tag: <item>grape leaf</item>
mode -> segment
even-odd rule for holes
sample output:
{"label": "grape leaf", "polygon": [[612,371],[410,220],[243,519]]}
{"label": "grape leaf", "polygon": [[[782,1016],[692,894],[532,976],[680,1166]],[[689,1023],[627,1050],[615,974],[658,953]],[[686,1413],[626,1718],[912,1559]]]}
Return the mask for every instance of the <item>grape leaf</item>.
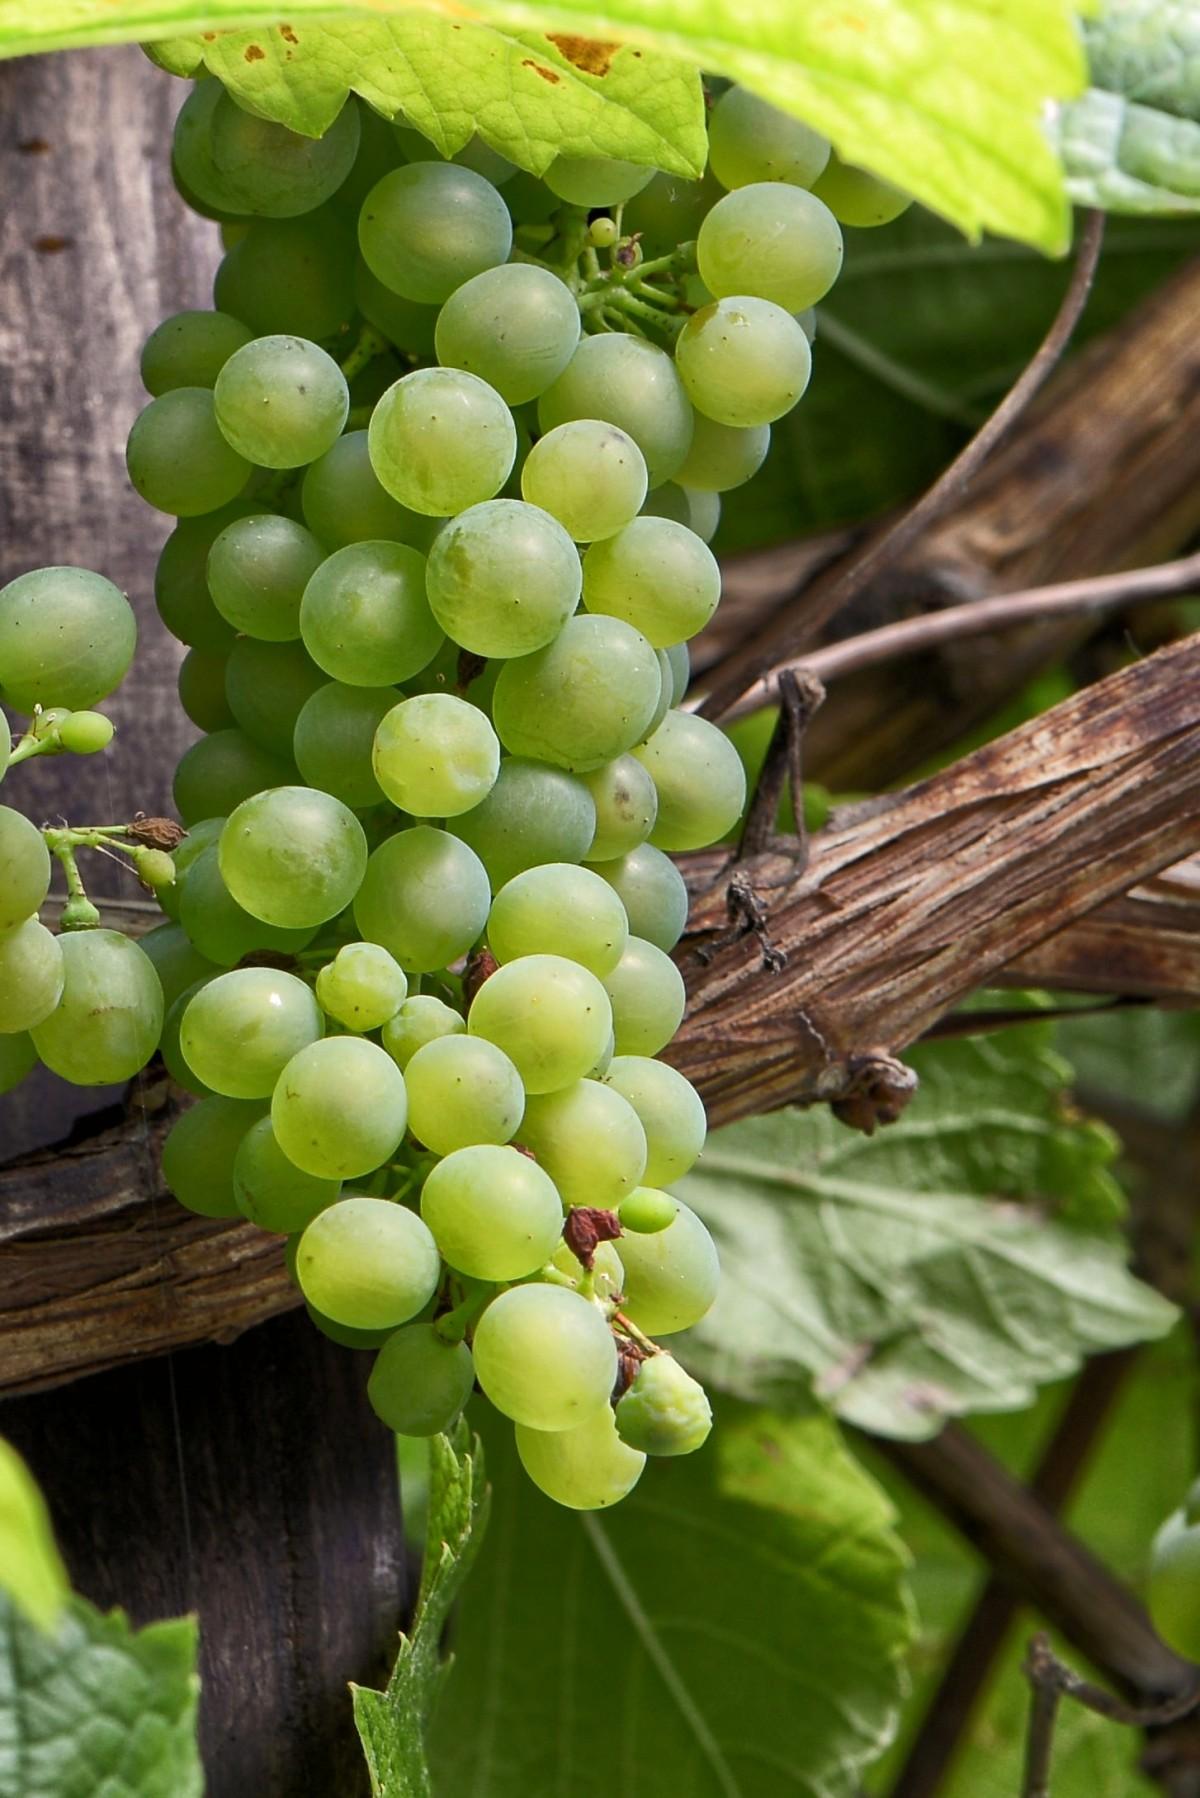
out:
{"label": "grape leaf", "polygon": [[8,1442],[0,1438],[0,1589],[11,1597],[29,1620],[42,1629],[50,1629],[70,1592],[66,1574],[57,1548],[47,1508],[37,1485],[22,1458]]}
{"label": "grape leaf", "polygon": [[678,1188],[715,1232],[724,1274],[717,1304],[679,1352],[699,1374],[744,1397],[774,1402],[815,1385],[844,1417],[881,1434],[916,1438],[934,1433],[947,1414],[1014,1408],[1029,1401],[1038,1385],[1065,1376],[1089,1353],[1164,1334],[1177,1313],[1129,1273],[1118,1219],[1122,1199],[1108,1169],[1117,1147],[1109,1132],[1073,1113],[1066,1088],[1069,1069],[1049,1048],[1049,1026],[1037,1025],[991,1038],[928,1047],[913,1056],[923,1089],[899,1122],[869,1139],[852,1133],[823,1111],[785,1111],[732,1126],[711,1136],[701,1164]]}
{"label": "grape leaf", "polygon": [[653,1798],[685,1793],[694,1798],[853,1798],[862,1768],[880,1752],[894,1730],[911,1621],[905,1580],[906,1558],[891,1531],[891,1508],[846,1450],[835,1424],[821,1412],[784,1420],[725,1401],[709,1444],[692,1458],[650,1462],[638,1488],[612,1512],[580,1516],[549,1503],[525,1478],[512,1447],[512,1428],[492,1414],[483,1423],[495,1494],[494,1526],[463,1600],[457,1635],[457,1662],[433,1727],[433,1765],[438,1798],[522,1798],[554,1792],[577,1798]]}

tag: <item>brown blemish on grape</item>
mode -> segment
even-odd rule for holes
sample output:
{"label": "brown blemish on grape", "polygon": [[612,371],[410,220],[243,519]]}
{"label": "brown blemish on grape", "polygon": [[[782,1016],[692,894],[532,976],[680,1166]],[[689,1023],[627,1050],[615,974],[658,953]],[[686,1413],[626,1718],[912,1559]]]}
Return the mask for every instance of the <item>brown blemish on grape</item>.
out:
{"label": "brown blemish on grape", "polygon": [[584,72],[599,77],[605,76],[611,68],[615,56],[622,46],[618,43],[596,40],[580,36],[548,34],[549,38],[569,62]]}
{"label": "brown blemish on grape", "polygon": [[522,65],[530,68],[544,79],[553,84],[557,84],[561,81],[561,77],[556,71],[549,69],[530,58],[525,58]]}

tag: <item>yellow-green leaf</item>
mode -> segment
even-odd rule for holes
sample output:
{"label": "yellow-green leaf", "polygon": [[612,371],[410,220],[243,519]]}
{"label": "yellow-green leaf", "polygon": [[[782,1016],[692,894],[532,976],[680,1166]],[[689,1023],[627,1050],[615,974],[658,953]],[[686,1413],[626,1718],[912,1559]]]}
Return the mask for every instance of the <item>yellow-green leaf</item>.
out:
{"label": "yellow-green leaf", "polygon": [[68,1580],[54,1538],[51,1522],[42,1494],[22,1458],[8,1442],[0,1438],[0,1589],[7,1592],[32,1623],[43,1629],[51,1628],[68,1596]]}

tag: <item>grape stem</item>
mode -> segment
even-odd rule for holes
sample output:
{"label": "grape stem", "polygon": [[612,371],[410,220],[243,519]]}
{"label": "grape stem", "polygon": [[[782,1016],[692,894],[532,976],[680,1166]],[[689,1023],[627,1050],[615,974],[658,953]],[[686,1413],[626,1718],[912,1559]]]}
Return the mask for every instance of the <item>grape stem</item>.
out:
{"label": "grape stem", "polygon": [[663,1352],[659,1345],[642,1332],[620,1309],[613,1311],[611,1322],[618,1327],[621,1332],[629,1336],[646,1355],[657,1355]]}
{"label": "grape stem", "polygon": [[339,366],[344,377],[348,383],[364,370],[374,358],[389,351],[393,346],[382,334],[370,325],[364,325],[360,331],[357,341]]}
{"label": "grape stem", "polygon": [[20,739],[9,756],[7,768],[12,767],[39,754],[54,753],[59,746],[55,742],[53,737],[37,738],[30,732]]}
{"label": "grape stem", "polygon": [[439,1336],[450,1345],[463,1341],[472,1326],[494,1294],[496,1287],[493,1283],[476,1282],[456,1307],[435,1320],[433,1327]]}

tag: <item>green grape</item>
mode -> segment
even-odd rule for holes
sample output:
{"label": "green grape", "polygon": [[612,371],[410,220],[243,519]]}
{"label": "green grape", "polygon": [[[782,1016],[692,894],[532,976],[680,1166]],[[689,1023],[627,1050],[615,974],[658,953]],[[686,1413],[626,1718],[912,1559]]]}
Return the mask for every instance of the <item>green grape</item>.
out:
{"label": "green grape", "polygon": [[143,846],[136,850],[133,857],[133,866],[141,882],[147,887],[156,892],[173,884],[175,876],[173,860],[168,852],[159,849]]}
{"label": "green grape", "polygon": [[216,609],[207,586],[207,559],[212,543],[229,522],[255,512],[252,502],[239,500],[213,513],[180,521],[163,546],[155,572],[155,598],[159,615],[168,630],[182,642],[210,654],[226,655],[235,641],[235,631]]}
{"label": "green grape", "polygon": [[129,669],[136,642],[136,623],[127,599],[113,584],[97,573],[71,566],[52,566],[29,571],[0,588],[0,696],[13,708],[28,715],[39,705],[85,708],[110,695]]}
{"label": "green grape", "polygon": [[336,680],[352,686],[375,688],[405,679],[424,668],[440,648],[444,636],[430,610],[426,593],[426,559],[413,549],[397,542],[370,541],[351,544],[329,555],[310,581],[301,604],[300,621],[304,644],[317,665]]}
{"label": "green grape", "polygon": [[356,687],[333,681],[318,688],[303,704],[296,721],[292,744],[295,761],[307,785],[326,791],[354,810],[380,803],[384,796],[373,771],[372,756],[376,729],[400,697],[395,687]]}
{"label": "green grape", "polygon": [[[345,1035],[325,1038],[302,1049],[282,1071],[272,1099],[271,1114],[276,1137],[284,1153],[304,1171],[325,1178],[356,1178],[380,1166],[393,1155],[403,1136],[408,1115],[403,1075],[384,1050],[362,1037]],[[372,1321],[343,1317],[310,1292],[313,1303],[339,1321],[380,1328],[389,1320]]]}
{"label": "green grape", "polygon": [[1190,1661],[1200,1654],[1200,1622],[1198,1618],[1197,1593],[1200,1583],[1200,1481],[1192,1485],[1182,1506],[1169,1515],[1155,1535],[1150,1552],[1147,1604],[1154,1625],[1162,1640]]}
{"label": "green grape", "polygon": [[512,222],[503,200],[489,181],[472,171],[450,163],[422,162],[401,167],[386,174],[367,195],[357,220],[361,255],[381,282],[410,301],[441,305],[465,281],[487,269],[507,262],[512,245]]}
{"label": "green grape", "polygon": [[674,671],[665,647],[655,651],[660,677],[660,696],[654,712],[646,727],[640,740],[641,745],[657,731],[671,707],[671,699],[674,688]]}
{"label": "green grape", "polygon": [[354,289],[358,308],[365,320],[390,341],[414,357],[432,357],[434,350],[435,328],[438,315],[437,307],[416,302],[394,292],[378,278],[360,254],[355,262]]}
{"label": "green grape", "polygon": [[574,205],[590,209],[621,204],[640,192],[652,179],[656,171],[645,165],[601,157],[580,157],[559,155],[542,176],[547,187],[560,198]]}
{"label": "green grape", "polygon": [[681,704],[686,695],[690,679],[690,655],[687,643],[679,643],[668,647],[666,652],[672,675],[672,689],[671,706],[676,707]]}
{"label": "green grape", "polygon": [[650,841],[659,849],[676,852],[701,848],[720,840],[734,827],[742,813],[746,797],[745,769],[729,737],[708,721],[690,713],[672,710],[651,738],[633,751],[652,776],[658,795],[658,815]]}
{"label": "green grape", "polygon": [[772,181],[737,188],[715,204],[701,227],[697,243],[699,273],[715,298],[749,294],[771,302],[794,314],[824,298],[840,272],[843,250],[840,228],[826,204],[804,189]]}
{"label": "green grape", "polygon": [[364,100],[355,101],[359,115],[360,132],[359,145],[353,167],[337,191],[334,202],[340,211],[355,217],[366,195],[384,173],[399,165],[402,158],[392,119],[383,116]]}
{"label": "green grape", "polygon": [[544,225],[550,221],[559,209],[559,202],[541,180],[527,172],[519,170],[507,184],[505,199],[511,215],[518,224]]}
{"label": "green grape", "polygon": [[151,401],[136,418],[128,438],[126,460],[130,480],[141,497],[158,510],[181,517],[208,513],[228,503],[243,490],[252,471],[250,462],[231,445],[218,427],[212,390],[200,387],[178,387]]}
{"label": "green grape", "polygon": [[473,849],[485,867],[494,890],[517,874],[546,861],[580,862],[587,852],[596,828],[596,807],[589,792],[579,779],[535,760],[507,757],[502,759],[496,783],[482,804],[452,820],[451,830]]}
{"label": "green grape", "polygon": [[248,967],[221,974],[207,982],[188,1004],[180,1023],[180,1049],[191,1070],[210,1090],[229,1098],[268,1099],[283,1068],[299,1051],[322,1036],[324,1019],[309,987],[293,975],[268,967]]}
{"label": "green grape", "polygon": [[688,894],[683,878],[668,857],[650,843],[645,843],[618,858],[594,864],[594,871],[614,887],[625,908],[631,933],[654,944],[666,953],[673,949],[685,929],[688,912]]}
{"label": "green grape", "polygon": [[893,221],[912,205],[912,197],[879,177],[844,162],[833,152],[823,173],[813,185],[813,190],[841,224],[861,228],[877,227]]}
{"label": "green grape", "polygon": [[573,1428],[550,1432],[518,1424],[514,1433],[518,1455],[530,1480],[557,1504],[580,1512],[606,1508],[626,1497],[640,1478],[647,1456],[626,1445],[618,1436],[611,1407],[605,1404]]}
{"label": "green grape", "polygon": [[286,642],[300,637],[299,607],[306,584],[324,559],[323,548],[311,531],[289,518],[273,514],[253,514],[229,523],[214,540],[207,562],[207,584],[215,606],[236,631],[270,642]]}
{"label": "green grape", "polygon": [[660,172],[625,206],[622,215],[623,233],[637,233],[644,256],[653,258],[674,253],[678,246],[695,239],[703,217],[723,191],[709,172],[699,181],[683,179],[676,175]]}
{"label": "green grape", "polygon": [[449,157],[443,157],[433,144],[418,129],[406,127],[397,121],[393,126],[393,135],[407,162],[448,161],[476,172],[497,187],[512,179],[517,172],[516,166],[476,133],[460,151]]}
{"label": "green grape", "polygon": [[662,1061],[650,1061],[646,1055],[615,1055],[604,1074],[604,1086],[610,1086],[633,1106],[646,1132],[646,1183],[652,1187],[666,1187],[684,1175],[702,1150],[707,1124],[699,1092],[682,1074]]}
{"label": "green grape", "polygon": [[233,1184],[233,1165],[247,1131],[262,1117],[262,1104],[214,1096],[204,1098],[175,1121],[162,1148],[162,1174],[167,1187],[184,1206],[203,1217],[232,1218],[240,1215]]}
{"label": "green grape", "polygon": [[319,1213],[340,1198],[341,1181],[318,1178],[297,1168],[279,1148],[269,1116],[262,1116],[250,1126],[237,1148],[232,1167],[232,1189],[237,1209],[252,1223],[273,1233],[290,1235],[305,1228]]}
{"label": "green grape", "polygon": [[496,1297],[482,1314],[474,1335],[475,1376],[487,1397],[504,1415],[538,1430],[563,1431],[605,1406],[616,1379],[617,1361],[613,1338],[600,1309],[579,1294],[561,1286],[536,1284],[516,1286]]}
{"label": "green grape", "polygon": [[170,920],[180,921],[182,884],[186,872],[207,847],[216,845],[225,820],[223,816],[200,819],[191,825],[171,857],[175,870],[175,881],[157,895],[160,904]]}
{"label": "green grape", "polygon": [[621,1238],[621,1257],[625,1273],[625,1314],[644,1334],[654,1337],[688,1329],[705,1316],[715,1300],[719,1282],[719,1263],[715,1246],[705,1224],[682,1201],[674,1199],[678,1214],[668,1227],[652,1234],[629,1233]]}
{"label": "green grape", "polygon": [[623,1229],[640,1234],[655,1234],[669,1226],[674,1220],[676,1213],[675,1201],[669,1193],[647,1186],[639,1186],[630,1192],[619,1206],[619,1218]]}
{"label": "green grape", "polygon": [[583,772],[594,770],[639,743],[650,727],[663,691],[661,673],[653,648],[639,632],[619,619],[587,615],[571,618],[552,643],[537,652],[505,663],[496,683],[492,717],[503,745],[513,754],[540,759]]}
{"label": "green grape", "polygon": [[462,1016],[443,1001],[432,995],[414,995],[403,1003],[395,1014],[384,1024],[381,1035],[382,1045],[404,1071],[416,1053],[424,1046],[465,1033],[466,1025]]}
{"label": "green grape", "polygon": [[11,931],[38,911],[46,896],[50,884],[51,866],[50,856],[42,832],[22,814],[6,806],[0,806],[0,869],[4,870],[0,884],[0,933]]}
{"label": "green grape", "polygon": [[30,1036],[26,1033],[0,1034],[0,1096],[15,1089],[37,1065],[37,1051]]}
{"label": "green grape", "polygon": [[672,1040],[682,1021],[686,1004],[683,979],[674,963],[663,951],[643,939],[631,936],[616,967],[603,980],[612,1007],[615,1050],[618,1055],[654,1056]]}
{"label": "green grape", "polygon": [[[301,1287],[308,1301],[333,1320],[357,1329],[387,1328],[405,1323],[423,1309],[436,1290],[440,1273],[438,1252],[428,1228],[414,1213],[391,1201],[354,1195],[343,1198],[319,1213],[305,1229],[297,1251],[296,1268]],[[353,1041],[355,1049],[371,1049],[371,1045]],[[392,1063],[388,1062],[396,1081],[403,1081]]]}
{"label": "green grape", "polygon": [[349,410],[348,386],[336,362],[315,343],[298,337],[279,334],[257,338],[230,357],[220,372],[212,394],[217,424],[231,447],[253,462],[272,469],[291,469],[309,462],[329,449],[341,433]]}
{"label": "green grape", "polygon": [[429,693],[410,698],[393,707],[380,722],[374,741],[373,766],[378,784],[397,807],[419,818],[456,816],[478,804],[494,786],[500,765],[499,741],[485,713],[467,701],[445,693]]}
{"label": "green grape", "polygon": [[223,967],[230,967],[252,952],[273,951],[282,954],[298,952],[309,944],[316,929],[283,929],[268,924],[243,909],[231,895],[221,875],[218,846],[213,842],[192,861],[181,881],[180,920],[190,939],[203,956]]}
{"label": "green grape", "polygon": [[156,927],[138,939],[141,948],[153,963],[163,990],[165,1008],[169,1009],[183,992],[197,982],[211,977],[219,971],[217,965],[211,962],[198,951],[178,923],[168,922]]}
{"label": "green grape", "polygon": [[163,993],[154,965],[134,941],[114,931],[94,927],[60,936],[64,982],[58,1007],[30,1032],[42,1061],[64,1079],[81,1086],[114,1084],[127,1080],[147,1064],[158,1043],[163,1021]]}
{"label": "green grape", "polygon": [[517,436],[511,412],[498,393],[474,375],[455,369],[427,368],[414,370],[390,387],[377,403],[369,424],[368,439],[371,464],[385,489],[410,510],[431,517],[449,516],[495,496],[507,480],[516,456]]}
{"label": "green grape", "polygon": [[581,326],[578,304],[566,283],[548,270],[530,264],[508,263],[483,271],[457,288],[447,299],[437,317],[435,342],[438,361],[444,366],[466,370],[490,384],[511,407],[537,398],[566,367],[580,342]]}
{"label": "green grape", "polygon": [[450,1429],[470,1397],[474,1383],[474,1369],[470,1351],[464,1342],[448,1343],[432,1324],[415,1323],[388,1336],[373,1365],[367,1388],[369,1402],[380,1420],[395,1433],[412,1437],[429,1437]]}
{"label": "green grape", "polygon": [[[508,1144],[520,1125],[526,1098],[518,1071],[506,1055],[490,1041],[459,1034],[447,1034],[425,1044],[414,1053],[403,1070],[409,1099],[409,1128],[414,1138],[442,1157],[474,1144]],[[480,1277],[506,1279],[516,1274],[499,1273]]]}
{"label": "green grape", "polygon": [[543,951],[578,963],[602,979],[617,966],[627,941],[628,927],[623,905],[609,884],[588,869],[565,863],[546,863],[521,873],[503,885],[494,898],[488,921],[488,944],[500,964]]}
{"label": "green grape", "polygon": [[233,727],[236,722],[227,700],[225,687],[228,658],[195,649],[189,649],[179,667],[177,681],[181,707],[188,719],[204,732],[209,733]]}
{"label": "green grape", "polygon": [[583,564],[584,602],[590,612],[620,618],[638,630],[656,648],[665,648],[697,634],[714,614],[720,597],[721,577],[715,557],[695,533],[667,518],[639,517],[613,536],[590,547]]}
{"label": "green grape", "polygon": [[430,551],[428,571],[429,601],[441,627],[453,641],[479,655],[509,657],[524,655],[551,643],[578,605],[582,578],[578,553],[563,526],[539,506],[502,498],[472,506],[446,524]]}
{"label": "green grape", "polygon": [[366,868],[368,851],[364,830],[354,814],[334,796],[302,786],[284,786],[255,794],[232,811],[221,834],[219,852],[221,874],[237,904],[269,924],[290,930],[320,925],[346,908],[357,893]]}
{"label": "green grape", "polygon": [[629,1447],[655,1456],[691,1454],[705,1442],[712,1428],[712,1409],[703,1387],[668,1353],[659,1353],[642,1362],[631,1386],[616,1406],[615,1425],[622,1442]]}
{"label": "green grape", "polygon": [[[188,154],[177,130],[175,155],[181,174],[202,200],[224,211],[283,219],[307,213],[330,198],[350,173],[359,147],[360,127],[357,108],[350,101],[319,137],[304,136],[281,124],[243,109],[227,92],[221,90],[207,117],[207,143],[197,156]],[[180,122],[201,91],[196,89],[180,114]]]}
{"label": "green grape", "polygon": [[191,746],[181,758],[174,775],[173,789],[175,808],[186,826],[210,817],[227,815],[235,806],[264,788],[285,785],[295,774],[289,762],[269,753],[237,728],[216,731]]}
{"label": "green grape", "polygon": [[521,1145],[531,1149],[556,1186],[564,1205],[615,1208],[643,1177],[647,1153],[646,1136],[636,1112],[617,1092],[587,1077],[557,1091],[529,1097],[520,1131]]}
{"label": "green grape", "polygon": [[58,727],[57,735],[63,750],[73,754],[86,755],[100,752],[110,744],[114,735],[114,727],[111,720],[103,714],[91,710],[71,711]]}
{"label": "green grape", "polygon": [[561,956],[535,953],[510,962],[494,971],[477,992],[467,1017],[468,1032],[494,1043],[511,1058],[529,1094],[551,1092],[585,1076],[603,1052],[612,1027],[611,1008],[601,983],[588,970]]}
{"label": "green grape", "polygon": [[265,642],[252,637],[238,637],[228,657],[226,671],[226,697],[238,728],[257,746],[282,760],[290,758],[298,716],[307,700],[326,683],[324,673],[315,665],[301,642]]}
{"label": "green grape", "polygon": [[40,1023],[55,1009],[63,992],[65,971],[60,941],[31,916],[23,923],[0,934],[0,1034],[23,1032]]}
{"label": "green grape", "polygon": [[725,298],[705,306],[689,318],[676,343],[676,366],[696,410],[723,424],[746,428],[768,424],[792,409],[806,389],[811,372],[811,352],[805,334],[791,314],[770,301],[754,297]]}
{"label": "green grape", "polygon": [[202,990],[211,975],[197,980],[165,1008],[163,1027],[158,1047],[158,1053],[171,1079],[186,1091],[203,1098],[215,1096],[212,1090],[197,1076],[184,1056],[180,1042],[180,1034],[184,1015],[193,997]]}
{"label": "green grape", "polygon": [[151,395],[157,397],[177,388],[212,388],[222,365],[233,352],[251,340],[253,333],[237,318],[217,310],[186,310],[167,317],[150,333],[141,352],[140,370],[143,384]]}
{"label": "green grape", "polygon": [[678,475],[679,481],[686,487],[705,492],[721,493],[741,486],[757,472],[765,459],[770,446],[771,434],[769,425],[741,428],[721,424],[697,412],[691,446]]}
{"label": "green grape", "polygon": [[363,936],[386,947],[407,972],[430,972],[447,966],[470,949],[485,926],[490,898],[486,869],[468,845],[445,831],[422,825],[389,836],[372,854],[354,904],[354,917]]}
{"label": "green grape", "polygon": [[813,129],[744,88],[732,85],[718,100],[709,118],[709,151],[711,171],[726,189],[739,189],[754,183],[781,182],[803,189],[811,188],[830,160],[830,143]]}
{"label": "green grape", "polygon": [[590,245],[596,248],[610,248],[617,242],[619,234],[616,221],[609,216],[593,219],[589,225],[587,237]]}
{"label": "green grape", "polygon": [[330,207],[293,220],[257,220],[223,259],[214,282],[215,305],[245,322],[257,336],[286,333],[317,342],[329,339],[348,329],[356,311],[353,241],[343,222]]}
{"label": "green grape", "polygon": [[306,1314],[317,1330],[341,1347],[364,1351],[375,1351],[382,1347],[393,1331],[388,1328],[373,1330],[358,1330],[338,1323],[328,1318],[307,1301],[305,1305]]}
{"label": "green grape", "polygon": [[573,539],[581,543],[611,537],[634,519],[647,494],[646,462],[634,440],[614,425],[591,419],[575,419],[553,428],[529,452],[521,473],[521,489],[525,499],[553,516]]}
{"label": "green grape", "polygon": [[548,1175],[534,1162],[514,1148],[485,1143],[456,1149],[439,1162],[428,1175],[421,1196],[421,1215],[431,1230],[446,1264],[469,1277],[490,1281],[517,1280],[539,1269],[553,1253],[562,1237],[563,1213],[559,1195]]}
{"label": "green grape", "polygon": [[633,755],[626,753],[580,777],[595,802],[597,824],[586,854],[589,861],[602,862],[623,855],[645,841],[654,825],[657,813],[657,797],[653,782],[646,770]]}
{"label": "green grape", "polygon": [[304,477],[301,500],[307,526],[327,549],[338,549],[349,544],[371,540],[396,540],[424,550],[429,529],[428,520],[400,505],[382,486],[370,463],[367,430],[346,431],[325,454],[312,463]]}
{"label": "green grape", "polygon": [[671,356],[648,342],[617,331],[584,338],[564,371],[538,400],[538,418],[543,432],[575,419],[597,419],[619,427],[639,446],[647,467],[649,483],[653,488],[674,475],[685,458],[691,438],[693,413]]}
{"label": "green grape", "polygon": [[389,952],[377,943],[356,942],[342,945],[333,960],[319,971],[316,981],[316,996],[323,1010],[348,1030],[361,1034],[378,1029],[394,1015],[406,998],[408,983],[405,975]]}

